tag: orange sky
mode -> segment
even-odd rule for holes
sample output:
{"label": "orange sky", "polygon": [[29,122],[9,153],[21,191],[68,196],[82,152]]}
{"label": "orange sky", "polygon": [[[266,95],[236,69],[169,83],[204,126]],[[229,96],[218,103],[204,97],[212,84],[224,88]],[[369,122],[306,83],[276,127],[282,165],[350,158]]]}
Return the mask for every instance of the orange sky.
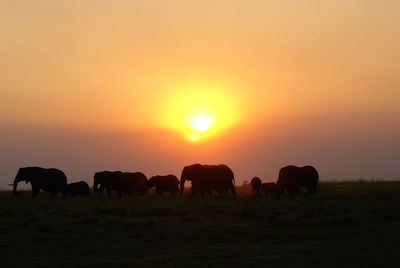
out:
{"label": "orange sky", "polygon": [[[164,172],[179,174],[182,166],[194,162],[229,163],[236,172],[239,181],[256,175],[266,178],[274,178],[282,164],[315,164],[325,179],[345,179],[358,177],[400,179],[398,164],[393,162],[400,152],[398,137],[400,129],[397,123],[400,113],[400,67],[400,3],[396,1],[353,0],[324,2],[300,0],[290,4],[277,1],[58,1],[43,1],[1,1],[0,9],[0,122],[3,134],[0,144],[2,168],[1,185],[12,179],[17,167],[34,164],[59,167],[72,177],[88,177],[98,169],[144,170],[148,174]],[[192,108],[208,110],[216,120],[209,138],[195,143],[189,142],[183,121]]]}

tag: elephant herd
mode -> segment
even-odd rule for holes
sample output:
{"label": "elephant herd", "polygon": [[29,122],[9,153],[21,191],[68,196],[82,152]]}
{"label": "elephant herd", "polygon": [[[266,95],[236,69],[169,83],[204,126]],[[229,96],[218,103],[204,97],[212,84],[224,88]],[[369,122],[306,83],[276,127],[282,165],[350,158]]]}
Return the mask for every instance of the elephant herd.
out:
{"label": "elephant herd", "polygon": [[280,169],[278,179],[276,183],[271,182],[267,183],[262,183],[261,179],[255,176],[251,181],[252,191],[254,195],[269,194],[277,194],[282,193],[286,190],[290,194],[297,194],[301,193],[301,188],[306,188],[309,193],[317,193],[319,188],[319,175],[317,171],[314,167],[310,166],[298,167],[290,165],[292,166],[287,166]]}
{"label": "elephant herd", "polygon": [[[191,182],[191,195],[204,195],[216,192],[221,194],[225,193],[229,193],[236,197],[234,173],[227,165],[209,165],[193,164],[183,168],[180,180],[174,175],[154,176],[148,179],[142,172],[103,171],[94,173],[93,182],[93,190],[95,194],[100,194],[105,191],[109,197],[112,192],[116,192],[118,196],[129,195],[143,195],[147,194],[150,188],[155,187],[155,191],[157,195],[161,195],[166,192],[172,195],[183,194],[185,181]],[[18,196],[17,187],[19,182],[24,181],[31,184],[32,188],[32,197],[36,198],[40,190],[51,193],[53,197],[60,192],[64,197],[69,196],[89,196],[90,188],[88,184],[83,181],[71,183],[67,184],[67,178],[62,170],[51,168],[48,169],[39,167],[25,167],[19,169],[14,181],[10,186],[13,186],[13,194]],[[319,178],[318,173],[313,167],[309,166],[303,167],[287,166],[280,170],[277,183],[262,183],[260,179],[256,177],[251,181],[252,188],[255,195],[271,193],[278,193],[282,192],[286,189],[290,194],[300,193],[302,187],[307,188],[309,192],[314,193],[318,192],[318,184]]]}

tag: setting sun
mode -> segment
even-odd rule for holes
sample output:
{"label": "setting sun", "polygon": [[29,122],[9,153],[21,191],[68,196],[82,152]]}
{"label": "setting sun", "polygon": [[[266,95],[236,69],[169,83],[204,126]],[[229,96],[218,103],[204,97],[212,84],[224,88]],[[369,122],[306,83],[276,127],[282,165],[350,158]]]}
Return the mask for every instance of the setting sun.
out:
{"label": "setting sun", "polygon": [[167,105],[163,107],[165,118],[163,121],[166,127],[184,135],[190,142],[197,142],[209,140],[211,138],[222,135],[224,131],[237,124],[241,117],[236,106],[236,102],[238,98],[234,93],[234,87],[224,83],[196,83],[178,86],[174,86],[174,93],[162,98],[171,100]]}
{"label": "setting sun", "polygon": [[191,121],[191,125],[194,130],[199,132],[203,132],[207,131],[210,127],[212,123],[209,117],[210,116],[204,115],[197,115],[199,116],[195,116]]}

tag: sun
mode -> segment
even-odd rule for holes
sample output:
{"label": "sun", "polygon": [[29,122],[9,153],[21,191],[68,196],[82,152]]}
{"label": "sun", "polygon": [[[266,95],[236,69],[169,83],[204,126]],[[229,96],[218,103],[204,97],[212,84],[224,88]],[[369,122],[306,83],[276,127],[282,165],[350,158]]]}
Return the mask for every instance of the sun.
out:
{"label": "sun", "polygon": [[202,133],[206,131],[211,127],[212,123],[211,118],[207,115],[197,115],[192,118],[190,122],[191,127],[197,132],[201,132]]}
{"label": "sun", "polygon": [[164,95],[163,99],[167,100],[163,106],[162,114],[163,118],[163,125],[179,133],[189,141],[194,144],[199,144],[210,141],[215,138],[222,135],[236,124],[240,119],[239,109],[237,109],[237,101],[238,97],[234,94],[233,86],[229,86],[221,84],[206,84],[201,83],[197,84],[183,84],[175,87],[168,92],[168,95]]}

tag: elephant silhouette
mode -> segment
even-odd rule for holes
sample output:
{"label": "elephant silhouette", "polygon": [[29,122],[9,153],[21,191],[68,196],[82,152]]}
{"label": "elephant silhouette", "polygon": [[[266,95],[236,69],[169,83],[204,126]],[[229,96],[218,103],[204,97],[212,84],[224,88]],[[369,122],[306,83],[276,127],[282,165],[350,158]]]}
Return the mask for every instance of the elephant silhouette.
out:
{"label": "elephant silhouette", "polygon": [[262,183],[261,188],[261,193],[265,195],[270,194],[279,194],[281,191],[280,187],[275,183],[271,182],[267,183]]}
{"label": "elephant silhouette", "polygon": [[192,185],[192,189],[191,194],[195,195],[199,193],[202,195],[208,194],[212,194],[212,190],[218,193],[226,193],[230,191],[235,197],[236,195],[234,180],[234,174],[232,170],[226,165],[222,164],[218,165],[210,165],[192,164],[194,165],[185,166],[182,171],[180,182],[181,194],[183,194],[185,181],[191,181]]}
{"label": "elephant silhouette", "polygon": [[290,165],[285,167],[281,168],[279,172],[279,176],[277,181],[277,185],[283,190],[285,189],[291,194],[301,193],[301,188],[306,188],[309,193],[317,193],[319,186],[319,175],[316,169],[312,166],[297,167],[297,166]]}
{"label": "elephant silhouette", "polygon": [[129,194],[133,194],[142,195],[146,194],[148,191],[148,181],[146,176],[141,172],[125,172],[124,175],[125,184],[127,185],[128,190]]}
{"label": "elephant silhouette", "polygon": [[118,196],[124,195],[141,194],[146,194],[148,189],[147,184],[147,178],[143,173],[139,172],[126,172],[124,173],[120,171],[104,171],[95,173],[94,180],[93,189],[95,193],[102,193],[105,189],[109,197],[113,191],[117,192]]}
{"label": "elephant silhouette", "polygon": [[78,196],[85,197],[89,196],[90,190],[88,183],[87,183],[84,181],[78,181],[80,182],[69,183],[67,186],[67,194],[73,197]]}
{"label": "elephant silhouette", "polygon": [[51,193],[53,198],[58,192],[62,193],[64,197],[66,197],[67,189],[67,180],[66,176],[63,171],[53,168],[29,167],[25,167],[19,169],[13,183],[13,194],[18,195],[17,188],[18,182],[24,181],[31,184],[32,188],[32,197],[35,198],[37,197],[40,190]]}
{"label": "elephant silhouette", "polygon": [[116,191],[120,197],[126,190],[127,190],[124,184],[124,180],[123,179],[124,175],[123,172],[119,171],[102,171],[100,172],[96,172],[94,176],[94,180],[93,189],[95,193],[103,193],[104,190],[106,190],[108,196],[110,196],[112,192],[112,191]]}
{"label": "elephant silhouette", "polygon": [[251,183],[252,191],[253,195],[260,195],[260,191],[262,183],[261,179],[258,177],[254,177],[253,179],[252,177]]}
{"label": "elephant silhouette", "polygon": [[164,191],[165,192],[169,192],[172,195],[180,193],[179,192],[179,182],[178,178],[174,175],[168,175],[162,176],[159,175],[151,177],[148,181],[148,186],[149,188],[154,187],[156,188],[156,194],[158,195],[162,195]]}

